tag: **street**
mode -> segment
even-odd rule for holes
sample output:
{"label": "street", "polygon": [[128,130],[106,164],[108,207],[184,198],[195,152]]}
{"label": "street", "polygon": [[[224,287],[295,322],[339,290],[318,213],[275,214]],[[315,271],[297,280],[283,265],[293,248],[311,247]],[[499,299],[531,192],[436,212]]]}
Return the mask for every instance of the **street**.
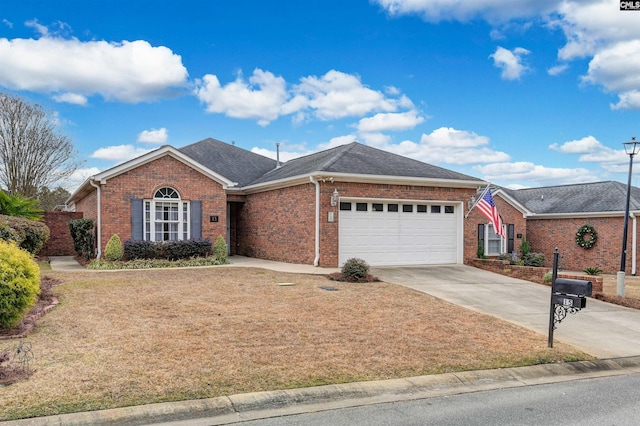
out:
{"label": "street", "polygon": [[198,426],[222,424],[241,424],[245,426],[280,426],[303,425],[307,426],[346,425],[379,425],[551,425],[578,425],[582,426],[623,425],[637,425],[640,418],[640,402],[637,397],[640,386],[640,374],[627,375],[578,380],[551,384],[495,390],[392,403],[380,404],[253,420],[244,420],[239,417],[236,422],[229,422],[229,417],[221,424],[215,418],[166,423],[172,426]]}

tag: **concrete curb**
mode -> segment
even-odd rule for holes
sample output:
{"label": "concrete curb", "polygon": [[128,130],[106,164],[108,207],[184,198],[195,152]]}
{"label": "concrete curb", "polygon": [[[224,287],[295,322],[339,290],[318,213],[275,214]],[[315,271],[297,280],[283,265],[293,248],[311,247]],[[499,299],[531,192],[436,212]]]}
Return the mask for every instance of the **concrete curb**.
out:
{"label": "concrete curb", "polygon": [[496,389],[534,385],[600,377],[640,373],[640,356],[501,369],[472,371],[386,380],[340,384],[296,389],[258,392],[206,399],[153,404],[12,421],[0,422],[4,426],[79,425],[139,425],[200,419],[207,418],[207,424],[225,424],[255,419],[375,404],[442,396]]}

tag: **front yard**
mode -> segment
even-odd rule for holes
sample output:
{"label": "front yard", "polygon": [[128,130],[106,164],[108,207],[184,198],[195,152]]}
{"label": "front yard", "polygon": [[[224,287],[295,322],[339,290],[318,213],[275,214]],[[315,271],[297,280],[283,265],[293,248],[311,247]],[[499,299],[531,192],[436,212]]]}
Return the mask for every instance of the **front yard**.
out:
{"label": "front yard", "polygon": [[[548,350],[546,336],[467,310],[404,287],[383,283],[353,284],[328,281],[327,277],[281,273],[257,269],[215,267],[211,268],[104,272],[75,272],[43,271],[44,275],[64,281],[53,290],[60,295],[60,305],[39,320],[37,328],[27,337],[35,356],[30,366],[36,372],[28,379],[0,389],[0,420],[177,400],[203,398],[246,392],[442,373],[454,371],[505,367],[591,358],[578,350],[559,344]],[[17,342],[0,340],[0,351]],[[324,285],[338,290],[324,290]]]}

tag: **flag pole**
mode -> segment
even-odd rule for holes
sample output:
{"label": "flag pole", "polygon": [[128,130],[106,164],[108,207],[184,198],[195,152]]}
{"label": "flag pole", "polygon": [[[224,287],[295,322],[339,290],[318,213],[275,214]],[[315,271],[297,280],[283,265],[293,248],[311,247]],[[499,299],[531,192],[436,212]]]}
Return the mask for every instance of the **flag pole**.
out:
{"label": "flag pole", "polygon": [[466,214],[465,216],[465,220],[471,212],[476,206],[479,202],[485,195],[488,190],[489,190],[491,184],[489,181],[487,185],[481,194],[475,201],[473,205]]}

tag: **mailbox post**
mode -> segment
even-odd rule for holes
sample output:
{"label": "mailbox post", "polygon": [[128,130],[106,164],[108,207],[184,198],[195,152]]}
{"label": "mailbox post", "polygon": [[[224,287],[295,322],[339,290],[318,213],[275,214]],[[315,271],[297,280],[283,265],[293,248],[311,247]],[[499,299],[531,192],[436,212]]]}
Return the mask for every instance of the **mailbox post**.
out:
{"label": "mailbox post", "polygon": [[592,295],[592,282],[584,280],[557,278],[558,258],[558,249],[556,248],[554,252],[554,257],[552,277],[548,342],[548,348],[553,348],[553,332],[559,323],[566,318],[567,314],[575,314],[582,309],[586,307],[586,297]]}

